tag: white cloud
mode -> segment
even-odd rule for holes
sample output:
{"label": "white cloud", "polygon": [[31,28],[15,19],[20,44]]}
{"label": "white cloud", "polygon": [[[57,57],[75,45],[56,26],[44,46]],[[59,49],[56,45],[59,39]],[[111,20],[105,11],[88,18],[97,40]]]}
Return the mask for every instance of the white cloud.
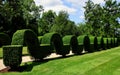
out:
{"label": "white cloud", "polygon": [[44,7],[45,11],[52,10],[58,13],[58,12],[62,10],[65,11],[66,11],[70,14],[77,12],[76,11],[76,9],[75,8],[71,8],[65,5],[64,4],[62,0],[34,0],[37,6],[38,5],[42,5]]}

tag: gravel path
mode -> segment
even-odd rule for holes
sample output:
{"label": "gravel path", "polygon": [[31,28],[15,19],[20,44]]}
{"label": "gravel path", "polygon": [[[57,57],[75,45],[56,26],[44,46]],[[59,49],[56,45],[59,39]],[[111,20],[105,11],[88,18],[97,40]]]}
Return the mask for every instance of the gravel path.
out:
{"label": "gravel path", "polygon": [[[34,60],[30,59],[30,56],[23,56],[22,59],[22,63],[32,61]],[[51,55],[45,58],[46,59],[54,58],[59,57],[61,57],[61,55],[57,55],[54,53],[51,54]],[[4,69],[5,68],[6,68],[3,63],[3,59],[0,59],[0,70]],[[67,55],[73,55],[73,54],[70,50],[70,53]]]}

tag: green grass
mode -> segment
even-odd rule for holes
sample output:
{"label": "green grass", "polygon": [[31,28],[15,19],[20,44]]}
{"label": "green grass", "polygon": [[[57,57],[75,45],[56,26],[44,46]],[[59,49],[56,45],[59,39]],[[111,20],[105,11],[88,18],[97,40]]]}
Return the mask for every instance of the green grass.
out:
{"label": "green grass", "polygon": [[[61,58],[53,60],[49,60],[51,61],[40,63],[42,62],[37,63],[39,62],[29,62],[27,63],[27,67],[26,72],[19,73],[15,72],[9,73],[5,73],[2,75],[119,75],[120,73],[120,47],[115,47],[117,48],[114,48],[107,50],[91,53],[77,56],[73,56],[66,58]],[[23,63],[22,65],[24,65]]]}
{"label": "green grass", "polygon": [[[23,51],[22,52],[23,56],[28,55],[27,47],[23,47]],[[0,60],[3,56],[3,50],[4,49],[0,48]]]}

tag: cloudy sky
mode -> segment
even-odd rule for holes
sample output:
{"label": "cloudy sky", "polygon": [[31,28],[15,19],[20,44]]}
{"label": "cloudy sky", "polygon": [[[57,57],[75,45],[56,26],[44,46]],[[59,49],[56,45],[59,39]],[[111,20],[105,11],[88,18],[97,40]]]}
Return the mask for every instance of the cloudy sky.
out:
{"label": "cloudy sky", "polygon": [[[52,10],[56,12],[57,13],[61,10],[67,11],[69,15],[70,20],[74,21],[76,23],[84,22],[84,8],[83,7],[85,6],[85,2],[89,0],[34,0],[37,6],[38,5],[42,5],[44,7],[44,11]],[[92,0],[93,2],[99,4],[97,3],[104,4],[104,0]],[[120,0],[118,0],[119,1],[120,3]]]}

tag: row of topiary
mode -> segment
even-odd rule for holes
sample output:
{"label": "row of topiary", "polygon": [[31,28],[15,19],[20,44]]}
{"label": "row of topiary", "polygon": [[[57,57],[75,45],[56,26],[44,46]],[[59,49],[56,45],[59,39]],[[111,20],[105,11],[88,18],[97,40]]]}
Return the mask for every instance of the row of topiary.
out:
{"label": "row of topiary", "polygon": [[[58,33],[48,33],[43,36],[36,37],[38,36],[31,30],[27,29],[22,29],[24,30],[19,30],[15,32],[12,38],[11,46],[8,42],[6,45],[8,46],[3,46],[3,58],[5,66],[10,66],[11,68],[15,68],[19,66],[21,64],[22,58],[22,47],[26,45],[31,56],[36,60],[41,60],[46,57],[50,55],[51,53],[55,53],[60,55],[65,56],[68,54],[69,54],[70,50],[72,50],[72,53],[77,54],[81,54],[83,50],[87,52],[92,52],[97,51],[114,47],[118,47],[116,46],[120,45],[120,39],[116,38],[107,38],[99,37],[89,36],[85,35],[79,36],[78,37],[74,35],[67,35],[62,38]],[[0,38],[1,40],[1,35]],[[2,39],[4,39],[3,37]]]}

